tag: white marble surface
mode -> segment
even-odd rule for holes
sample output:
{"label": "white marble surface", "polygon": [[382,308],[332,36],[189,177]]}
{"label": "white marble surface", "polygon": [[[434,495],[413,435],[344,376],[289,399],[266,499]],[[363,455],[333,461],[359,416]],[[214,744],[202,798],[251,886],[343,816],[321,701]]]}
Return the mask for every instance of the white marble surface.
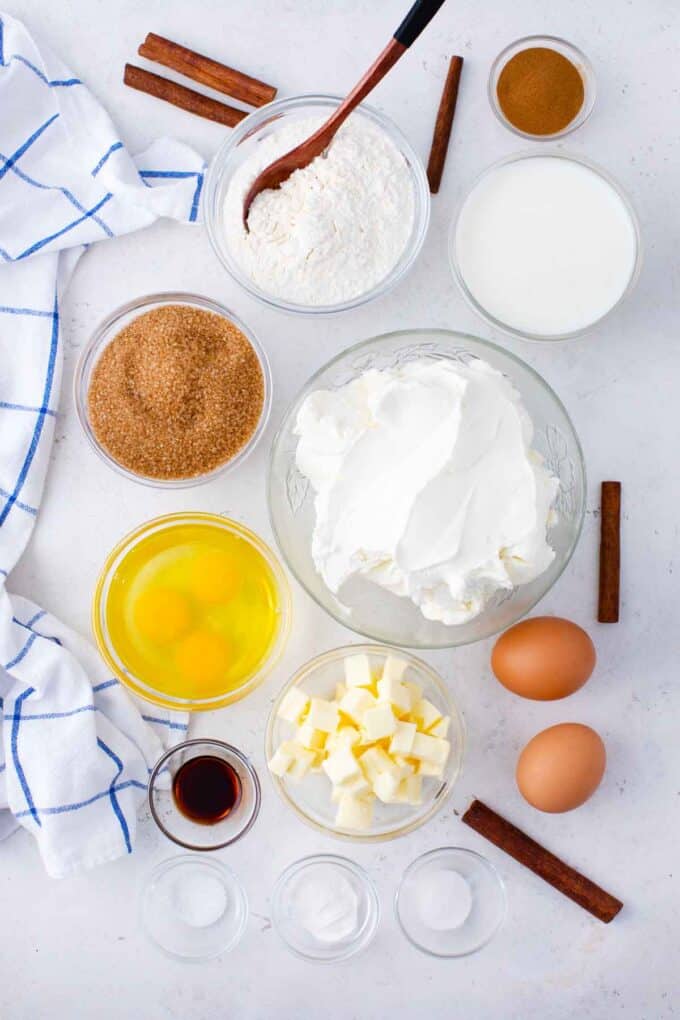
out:
{"label": "white marble surface", "polygon": [[[226,1016],[240,1020],[381,1020],[391,1016],[525,1020],[576,1017],[661,1020],[678,1010],[677,864],[680,745],[677,738],[679,654],[676,565],[680,557],[678,449],[678,76],[680,25],[674,0],[572,2],[516,0],[512,3],[453,0],[376,94],[373,102],[395,119],[425,159],[448,56],[458,51],[466,57],[455,135],[426,246],[411,276],[389,298],[343,318],[313,323],[278,315],[253,303],[222,273],[203,232],[165,224],[94,248],[80,264],[63,310],[67,371],[48,490],[31,546],[12,579],[13,589],[28,594],[87,634],[90,594],[105,551],[127,530],[155,514],[186,508],[227,511],[270,538],[263,493],[267,448],[283,410],[304,378],[350,342],[405,325],[455,327],[495,338],[463,303],[446,268],[445,238],[450,217],[475,173],[519,145],[492,117],[484,91],[490,60],[512,38],[543,31],[568,37],[588,53],[596,69],[600,94],[591,120],[563,147],[599,160],[626,186],[641,215],[646,260],[636,293],[605,325],[583,341],[543,347],[496,337],[542,372],[566,403],[584,444],[590,483],[586,528],[572,563],[540,609],[569,616],[586,626],[596,641],[600,663],[590,684],[564,704],[534,704],[515,699],[497,685],[488,671],[489,643],[425,657],[444,673],[466,717],[470,738],[464,773],[449,803],[427,827],[393,843],[355,849],[318,836],[285,811],[265,776],[261,739],[269,703],[289,671],[311,655],[350,639],[296,588],[294,633],[283,663],[266,685],[241,705],[195,722],[195,732],[226,736],[252,755],[265,781],[263,813],[249,837],[223,855],[247,886],[252,912],[244,940],[231,956],[197,967],[170,961],[145,942],[137,923],[137,889],[153,863],[174,852],[144,819],[134,856],[64,883],[46,879],[29,835],[16,835],[0,849],[0,1015],[7,1020],[209,1019]],[[136,295],[173,288],[205,293],[229,304],[258,332],[271,357],[277,393],[269,433],[251,460],[234,474],[195,491],[157,492],[121,482],[88,448],[76,422],[69,384],[75,359],[94,325],[112,308]],[[108,0],[9,0],[7,8],[43,34],[108,106],[129,146],[138,150],[161,133],[175,134],[211,156],[223,130],[122,87],[122,68],[149,29],[183,41],[279,84],[282,96],[312,90],[343,91],[355,81],[399,21],[406,0],[249,0]],[[391,902],[403,867],[420,852],[445,844],[461,844],[489,855],[507,882],[510,910],[503,932],[480,954],[458,962],[431,961],[408,946],[395,925]],[[317,968],[288,956],[268,922],[271,885],[283,867],[301,855],[323,850],[349,852],[377,881],[384,911],[377,936],[369,952],[344,966]],[[522,802],[512,782],[516,752],[535,731],[563,719],[587,722],[603,733],[610,762],[603,786],[589,804],[567,816],[541,816]],[[456,818],[474,794],[481,796],[627,902],[613,925],[603,926],[467,830]],[[599,481],[611,477],[624,481],[622,621],[618,626],[597,626],[595,612]]]}

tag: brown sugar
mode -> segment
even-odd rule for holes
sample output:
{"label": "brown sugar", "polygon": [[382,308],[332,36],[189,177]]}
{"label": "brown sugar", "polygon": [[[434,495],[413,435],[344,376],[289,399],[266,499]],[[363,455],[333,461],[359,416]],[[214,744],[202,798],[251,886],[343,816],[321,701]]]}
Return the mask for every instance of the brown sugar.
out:
{"label": "brown sugar", "polygon": [[122,466],[139,475],[166,480],[188,478],[206,473],[232,459],[250,439],[258,424],[264,404],[264,378],[258,357],[249,340],[234,324],[218,314],[190,305],[165,305],[142,314],[125,326],[104,349],[93,371],[88,394],[89,419],[96,438],[109,455]]}
{"label": "brown sugar", "polygon": [[548,47],[532,47],[516,53],[504,66],[498,79],[496,89],[499,105],[505,117],[518,130],[537,136],[548,135],[561,131],[571,123],[582,108],[585,94],[583,77],[576,66],[562,54]]}

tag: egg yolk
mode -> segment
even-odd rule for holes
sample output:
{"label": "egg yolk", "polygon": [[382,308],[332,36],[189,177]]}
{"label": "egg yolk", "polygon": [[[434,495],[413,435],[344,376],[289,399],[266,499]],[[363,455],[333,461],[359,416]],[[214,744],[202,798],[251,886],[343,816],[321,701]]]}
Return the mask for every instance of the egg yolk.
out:
{"label": "egg yolk", "polygon": [[212,604],[227,601],[235,597],[241,585],[241,580],[230,556],[218,550],[211,550],[197,556],[191,565],[187,581],[189,590],[195,599],[202,603]]}
{"label": "egg yolk", "polygon": [[191,612],[188,600],[180,593],[170,588],[154,587],[141,593],[135,603],[133,612],[135,624],[144,637],[156,644],[165,644],[178,639],[187,631],[191,623]]}
{"label": "egg yolk", "polygon": [[195,630],[184,638],[178,646],[175,653],[175,661],[178,669],[184,678],[191,683],[208,685],[213,684],[222,679],[229,666],[230,650],[228,642],[220,635],[208,630]]}

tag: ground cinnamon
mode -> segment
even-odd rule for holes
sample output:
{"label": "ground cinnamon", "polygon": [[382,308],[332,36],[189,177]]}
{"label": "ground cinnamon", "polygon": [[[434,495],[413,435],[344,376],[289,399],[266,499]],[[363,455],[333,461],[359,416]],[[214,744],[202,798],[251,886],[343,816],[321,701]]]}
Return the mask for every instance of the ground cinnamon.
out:
{"label": "ground cinnamon", "polygon": [[567,58],[556,50],[546,47],[531,47],[518,52],[504,66],[498,79],[496,89],[499,106],[506,119],[517,129],[526,133],[539,136],[551,135],[561,131],[573,121],[583,106],[585,94],[583,77],[576,66]]}
{"label": "ground cinnamon", "polygon": [[231,322],[217,314],[190,305],[163,305],[136,317],[106,346],[93,371],[88,394],[88,415],[97,440],[116,462],[138,475],[161,479],[188,478],[203,474],[232,459],[250,438],[258,424],[264,401],[264,380],[259,360],[248,338]]}

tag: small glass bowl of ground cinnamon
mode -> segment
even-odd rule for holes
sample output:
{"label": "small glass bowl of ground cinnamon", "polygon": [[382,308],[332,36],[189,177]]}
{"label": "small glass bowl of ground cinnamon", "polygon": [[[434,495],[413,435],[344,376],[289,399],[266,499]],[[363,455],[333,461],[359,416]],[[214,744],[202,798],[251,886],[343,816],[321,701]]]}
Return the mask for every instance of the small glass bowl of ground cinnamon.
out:
{"label": "small glass bowl of ground cinnamon", "polygon": [[100,457],[115,470],[132,480],[158,487],[185,487],[205,482],[243,461],[255,446],[266,426],[271,406],[271,375],[267,357],[253,333],[231,311],[209,298],[183,293],[162,293],[137,299],[116,310],[98,327],[82,353],[75,372],[74,389],[76,409],[87,438]]}
{"label": "small glass bowl of ground cinnamon", "polygon": [[524,138],[553,141],[574,131],[586,121],[593,109],[596,93],[596,80],[592,66],[586,56],[575,46],[560,38],[548,36],[529,36],[512,43],[499,54],[491,68],[488,85],[488,93],[491,106],[499,121],[512,132]]}

